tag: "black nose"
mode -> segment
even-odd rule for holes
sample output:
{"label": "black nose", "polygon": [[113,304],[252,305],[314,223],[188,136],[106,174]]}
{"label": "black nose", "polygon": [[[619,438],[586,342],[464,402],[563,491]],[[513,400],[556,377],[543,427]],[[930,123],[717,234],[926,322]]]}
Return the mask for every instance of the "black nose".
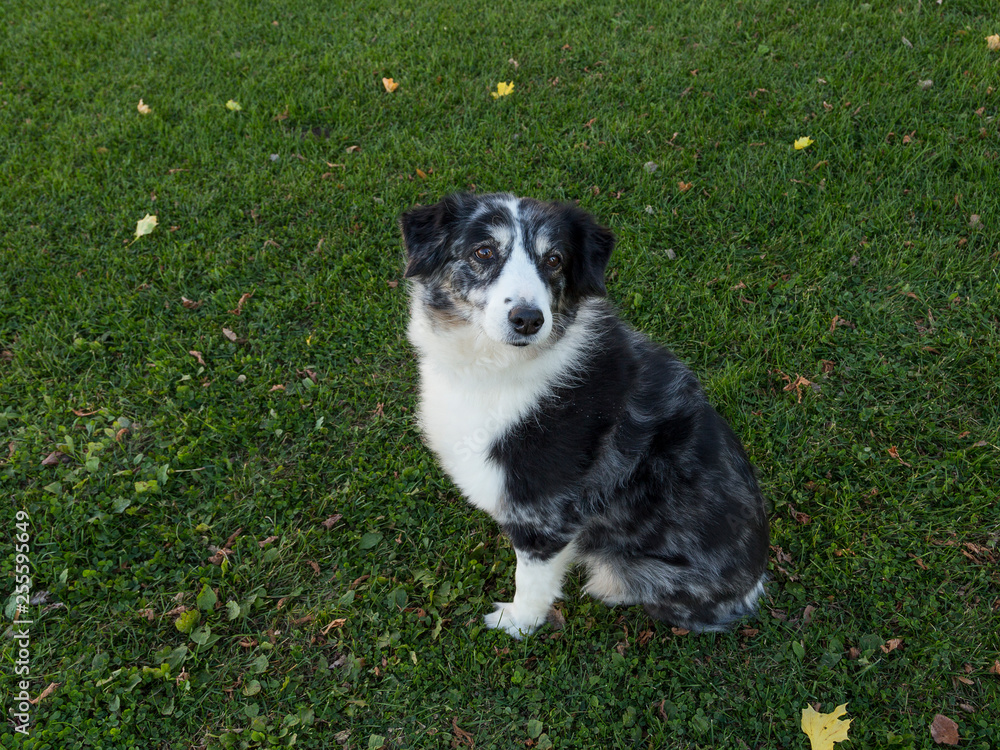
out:
{"label": "black nose", "polygon": [[524,307],[518,306],[511,309],[509,313],[508,318],[515,331],[519,334],[526,335],[532,335],[538,332],[544,322],[544,316],[541,310],[535,307]]}

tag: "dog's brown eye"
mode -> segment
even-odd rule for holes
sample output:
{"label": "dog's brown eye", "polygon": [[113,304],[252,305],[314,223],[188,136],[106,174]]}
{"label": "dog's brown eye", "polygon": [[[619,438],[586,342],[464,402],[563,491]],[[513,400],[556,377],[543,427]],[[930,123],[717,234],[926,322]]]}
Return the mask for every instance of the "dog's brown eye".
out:
{"label": "dog's brown eye", "polygon": [[487,246],[483,246],[475,250],[475,256],[481,260],[490,260],[493,256],[493,249]]}
{"label": "dog's brown eye", "polygon": [[559,267],[562,263],[562,257],[557,254],[551,254],[545,258],[545,262],[547,266],[554,269]]}

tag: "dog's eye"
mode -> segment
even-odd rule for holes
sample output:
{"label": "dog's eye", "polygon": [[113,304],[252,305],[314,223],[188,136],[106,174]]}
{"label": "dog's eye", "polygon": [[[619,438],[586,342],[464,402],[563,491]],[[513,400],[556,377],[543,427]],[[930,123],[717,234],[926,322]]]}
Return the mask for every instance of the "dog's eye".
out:
{"label": "dog's eye", "polygon": [[493,256],[493,249],[487,246],[483,246],[476,249],[474,253],[477,258],[481,260],[490,260]]}
{"label": "dog's eye", "polygon": [[559,255],[554,253],[547,256],[545,260],[546,265],[550,268],[554,269],[559,267],[562,263],[562,257]]}

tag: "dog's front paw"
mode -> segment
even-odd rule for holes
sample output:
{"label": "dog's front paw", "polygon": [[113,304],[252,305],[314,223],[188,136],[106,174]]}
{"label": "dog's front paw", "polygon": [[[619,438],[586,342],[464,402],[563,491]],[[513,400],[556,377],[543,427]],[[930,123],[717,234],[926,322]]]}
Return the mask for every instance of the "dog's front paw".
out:
{"label": "dog's front paw", "polygon": [[499,603],[495,604],[495,611],[483,618],[487,627],[493,629],[501,629],[517,640],[534,633],[545,621],[544,615],[540,617],[524,617],[512,603]]}

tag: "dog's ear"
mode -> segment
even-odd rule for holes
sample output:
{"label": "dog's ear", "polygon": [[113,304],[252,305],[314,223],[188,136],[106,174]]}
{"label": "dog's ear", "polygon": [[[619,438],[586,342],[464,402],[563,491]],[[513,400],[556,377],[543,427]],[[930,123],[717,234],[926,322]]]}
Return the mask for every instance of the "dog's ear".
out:
{"label": "dog's ear", "polygon": [[407,264],[404,274],[405,278],[425,276],[445,260],[448,245],[453,236],[456,220],[463,215],[472,199],[469,194],[455,194],[446,197],[438,203],[430,206],[418,206],[403,214],[400,218],[399,223],[407,255]]}
{"label": "dog's ear", "polygon": [[596,223],[589,214],[575,206],[565,206],[571,252],[568,274],[569,286],[573,293],[580,297],[593,296],[604,296],[606,292],[604,277],[606,267],[615,244],[615,238],[611,230]]}

